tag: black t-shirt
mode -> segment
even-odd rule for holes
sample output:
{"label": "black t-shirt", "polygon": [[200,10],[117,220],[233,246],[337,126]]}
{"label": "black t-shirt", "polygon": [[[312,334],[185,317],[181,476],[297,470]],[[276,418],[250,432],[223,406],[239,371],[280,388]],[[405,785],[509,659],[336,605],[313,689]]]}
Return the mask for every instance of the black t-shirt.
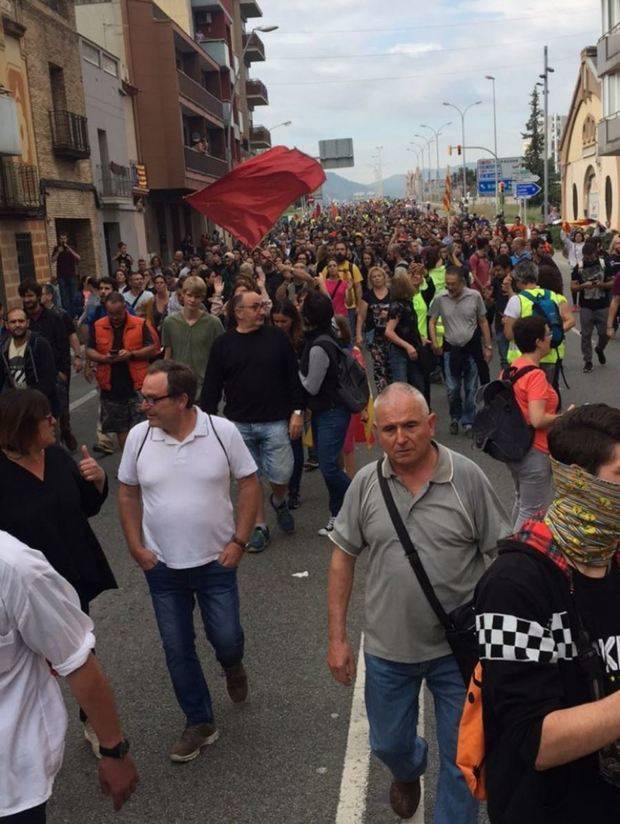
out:
{"label": "black t-shirt", "polygon": [[605,260],[606,268],[606,274],[612,280],[620,271],[620,254],[614,253],[606,256]]}
{"label": "black t-shirt", "polygon": [[[124,400],[130,398],[135,392],[127,360],[111,364],[111,390],[101,390],[102,397],[114,400]],[[113,341],[112,350],[123,350],[123,341],[124,325],[117,327],[112,326],[113,334]],[[154,341],[147,324],[145,322],[142,327],[142,347],[150,346]],[[95,328],[92,324],[89,339],[89,348],[96,349]]]}
{"label": "black t-shirt", "polygon": [[421,340],[418,328],[417,317],[411,301],[398,300],[390,303],[388,317],[390,319],[398,319],[395,332],[400,338],[417,348],[421,346]]}
{"label": "black t-shirt", "polygon": [[585,628],[600,654],[605,668],[606,688],[606,696],[620,689],[620,622],[618,610],[620,595],[620,570],[616,565],[608,575],[600,579],[590,578],[577,572],[573,573],[575,603]]}
{"label": "black t-shirt", "polygon": [[63,247],[55,247],[53,251],[58,251],[56,262],[58,279],[73,279],[76,275],[77,261],[73,255]]}
{"label": "black t-shirt", "polygon": [[[580,306],[592,310],[606,309],[610,304],[610,289],[603,289],[598,285],[593,285],[578,292]],[[595,284],[603,282],[610,282],[611,278],[607,271],[603,270],[598,259],[592,263],[587,263],[584,261],[583,269],[577,269],[573,276],[580,284],[589,283]]]}
{"label": "black t-shirt", "polygon": [[366,319],[366,332],[374,330],[376,337],[383,337],[387,323],[390,304],[389,291],[384,298],[378,298],[373,289],[368,289],[363,292],[363,299],[368,305],[368,311]]}

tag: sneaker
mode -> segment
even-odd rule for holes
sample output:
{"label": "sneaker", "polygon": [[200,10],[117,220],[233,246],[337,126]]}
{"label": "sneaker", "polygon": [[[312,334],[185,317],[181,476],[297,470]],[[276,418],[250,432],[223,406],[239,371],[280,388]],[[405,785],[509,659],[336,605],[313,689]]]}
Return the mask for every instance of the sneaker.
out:
{"label": "sneaker", "polygon": [[92,445],[92,451],[98,454],[103,455],[110,455],[114,454],[114,449],[110,450],[107,449],[97,443]]}
{"label": "sneaker", "polygon": [[246,701],[248,693],[248,681],[246,672],[242,663],[240,663],[230,668],[225,670],[226,684],[229,696],[234,703],[242,703]]}
{"label": "sneaker", "polygon": [[319,464],[317,460],[308,458],[304,465],[304,471],[309,472],[313,471],[319,468]]}
{"label": "sneaker", "polygon": [[599,347],[596,347],[595,350],[596,354],[601,365],[605,365],[607,361],[606,362],[606,357],[604,353],[604,350]]}
{"label": "sneaker", "polygon": [[454,420],[452,420],[449,427],[449,430],[452,435],[457,435],[459,431],[459,425],[458,421]]}
{"label": "sneaker", "polygon": [[206,723],[186,727],[180,738],[173,746],[170,752],[170,759],[175,762],[184,763],[195,759],[199,754],[202,747],[212,744],[218,739],[219,733],[214,724]]}
{"label": "sneaker", "polygon": [[584,373],[588,373],[592,372],[593,369],[593,365],[591,361],[586,361],[584,364],[583,371]]}
{"label": "sneaker", "polygon": [[258,553],[264,551],[270,541],[270,533],[268,527],[256,526],[253,531],[249,541],[246,547],[246,551],[252,553]]}
{"label": "sneaker", "polygon": [[331,516],[328,521],[325,527],[318,530],[318,534],[324,537],[329,536],[333,529],[335,521],[335,517]]}
{"label": "sneaker", "polygon": [[288,506],[289,510],[295,510],[299,508],[301,504],[301,499],[298,493],[293,494],[289,494],[288,502]]}
{"label": "sneaker", "polygon": [[463,424],[462,427],[462,431],[465,436],[470,437],[471,437],[472,433],[472,425],[470,424]]}
{"label": "sneaker", "polygon": [[89,721],[85,721],[83,724],[83,732],[85,740],[89,743],[94,754],[97,759],[101,759],[100,748],[100,743],[97,735]]}
{"label": "sneaker", "polygon": [[295,532],[295,523],[293,517],[290,512],[287,501],[283,501],[280,505],[276,506],[273,501],[273,496],[270,496],[270,503],[276,514],[277,521],[278,525],[282,531],[289,534]]}

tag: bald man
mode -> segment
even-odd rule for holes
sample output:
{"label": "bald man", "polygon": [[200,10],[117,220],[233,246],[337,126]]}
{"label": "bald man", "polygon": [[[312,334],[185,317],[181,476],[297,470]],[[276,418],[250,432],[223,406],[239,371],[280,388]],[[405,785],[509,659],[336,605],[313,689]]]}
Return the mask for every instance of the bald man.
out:
{"label": "bald man", "polygon": [[346,620],[357,558],[365,548],[370,554],[366,579],[364,654],[366,667],[365,695],[372,751],[392,772],[390,801],[393,811],[403,819],[413,816],[420,800],[420,779],[426,768],[427,743],[416,734],[419,692],[424,679],[433,695],[440,755],[440,768],[434,821],[438,824],[475,824],[478,809],[455,762],[457,733],[466,688],[442,626],[423,593],[395,531],[379,487],[378,471],[386,480],[398,510],[442,605],[447,612],[471,600],[477,583],[493,556],[498,540],[510,532],[510,522],[483,471],[470,460],[435,441],[436,417],[419,391],[405,383],[393,383],[382,392],[375,403],[375,430],[385,457],[362,468],[351,483],[330,537],[334,544],[328,582],[329,636],[328,662],[334,679],[346,686],[355,680],[355,656],[347,637]]}

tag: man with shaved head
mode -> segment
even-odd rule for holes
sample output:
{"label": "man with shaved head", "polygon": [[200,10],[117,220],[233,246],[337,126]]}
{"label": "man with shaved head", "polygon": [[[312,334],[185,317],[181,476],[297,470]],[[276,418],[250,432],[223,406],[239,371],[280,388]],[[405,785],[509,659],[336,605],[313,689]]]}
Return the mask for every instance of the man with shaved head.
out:
{"label": "man with shaved head", "polygon": [[360,470],[351,483],[329,538],[334,542],[328,585],[329,631],[328,663],[336,681],[348,686],[355,680],[355,656],[347,637],[346,618],[357,558],[365,548],[370,553],[366,581],[364,653],[366,669],[365,694],[372,752],[391,770],[390,804],[401,819],[413,816],[420,800],[420,779],[426,768],[427,743],[416,734],[419,694],[423,679],[433,694],[440,756],[440,767],[434,820],[439,824],[475,824],[478,809],[455,762],[458,727],[466,690],[442,626],[423,593],[394,528],[379,485],[379,471],[386,480],[398,510],[442,607],[448,612],[470,601],[477,583],[491,559],[497,540],[510,533],[510,522],[483,471],[469,459],[434,441],[436,414],[430,412],[422,393],[406,383],[391,383],[375,401],[375,429],[384,457]]}

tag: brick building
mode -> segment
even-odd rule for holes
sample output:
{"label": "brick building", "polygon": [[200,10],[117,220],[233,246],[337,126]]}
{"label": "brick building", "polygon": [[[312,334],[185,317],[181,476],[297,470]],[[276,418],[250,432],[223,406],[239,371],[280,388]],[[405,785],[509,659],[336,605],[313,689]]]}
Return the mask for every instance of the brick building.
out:
{"label": "brick building", "polygon": [[[0,250],[4,291],[9,300],[14,298],[19,280],[34,275],[41,280],[50,278],[49,256],[59,234],[66,233],[71,244],[81,256],[80,273],[97,275],[100,271],[99,245],[96,241],[97,227],[96,195],[89,162],[90,152],[82,81],[79,39],[75,29],[74,4],[69,0],[2,0],[5,80],[0,73],[0,81],[10,88],[18,103],[21,122],[22,158],[2,158],[4,203],[0,220]],[[10,53],[11,58],[9,66],[5,58]]]}

